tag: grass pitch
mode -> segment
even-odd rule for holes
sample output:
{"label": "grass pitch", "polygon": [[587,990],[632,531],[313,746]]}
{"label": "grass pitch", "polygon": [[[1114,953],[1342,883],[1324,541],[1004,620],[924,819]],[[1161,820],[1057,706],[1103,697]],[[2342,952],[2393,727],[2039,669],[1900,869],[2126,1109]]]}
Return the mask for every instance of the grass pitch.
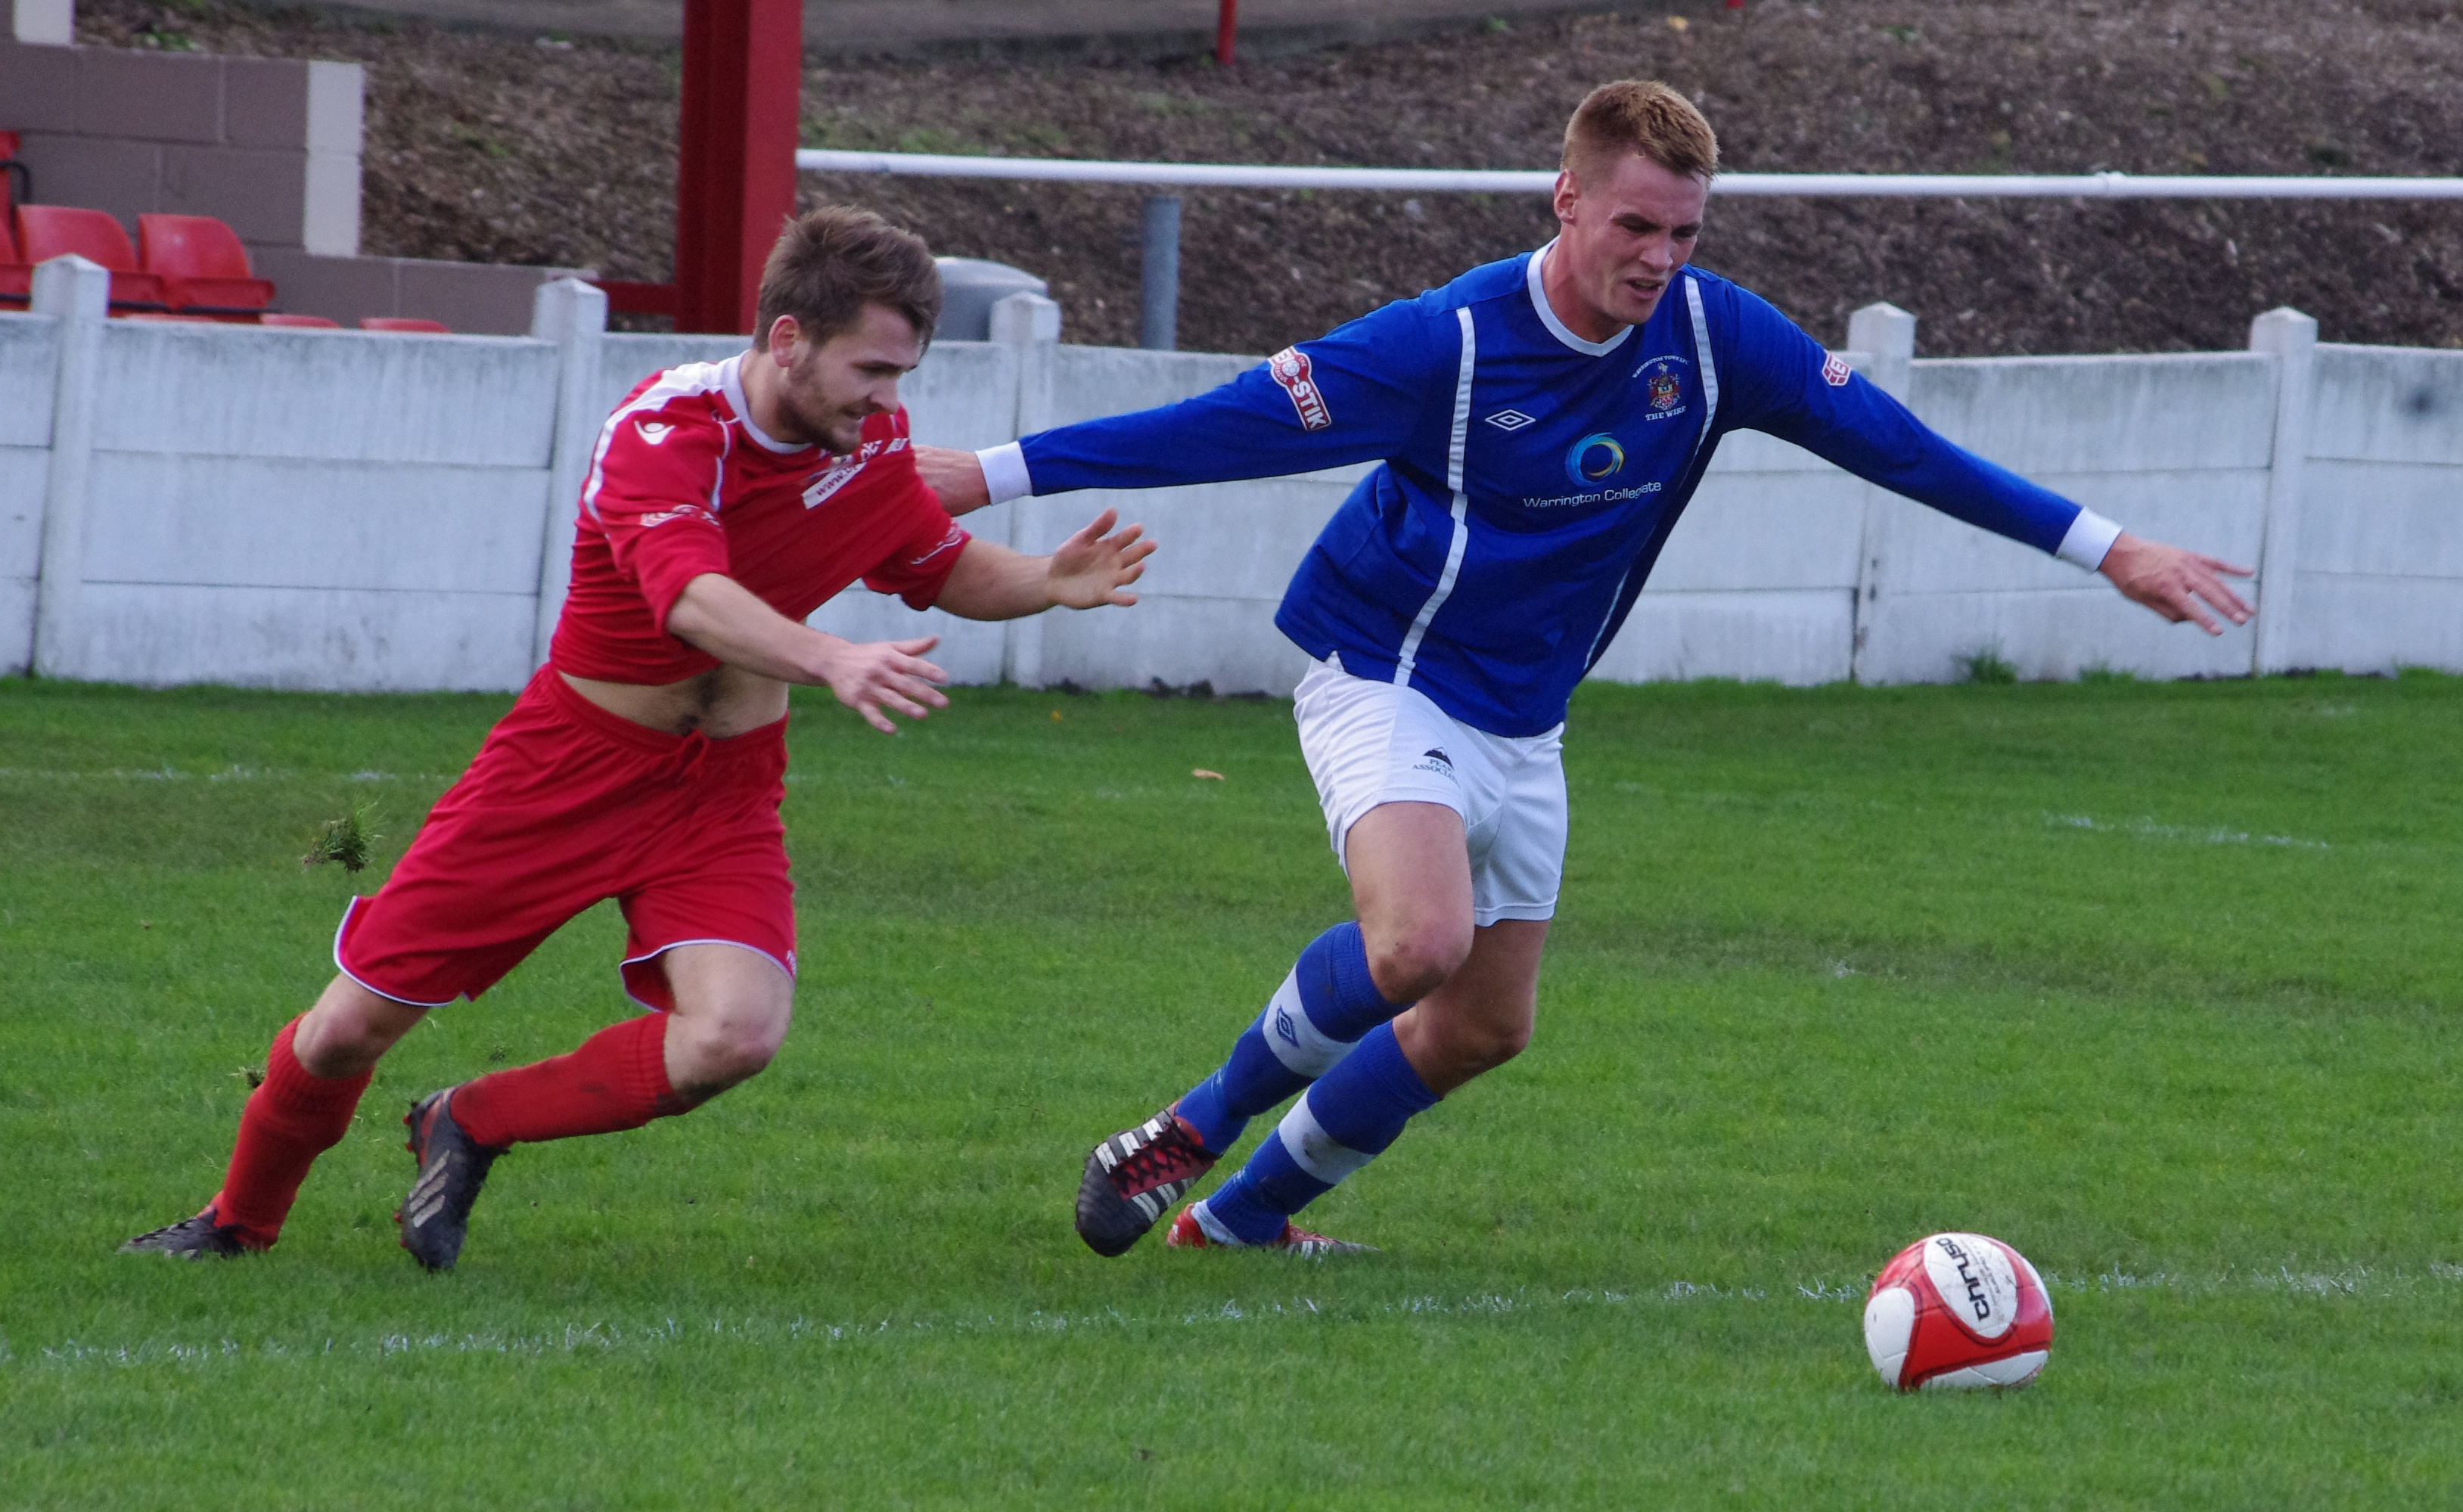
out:
{"label": "grass pitch", "polygon": [[[1574,842],[1532,1050],[1422,1118],[1389,1156],[1310,1211],[1315,1225],[1384,1247],[1354,1263],[1140,1249],[1106,1263],[1078,1245],[1066,1218],[1084,1148],[1201,1074],[1345,898],[1282,707],[963,690],[950,712],[885,740],[822,700],[798,698],[788,812],[804,931],[797,1027],[771,1071],[695,1115],[612,1137],[521,1149],[497,1166],[456,1274],[422,1276],[393,1245],[403,1106],[431,1087],[564,1048],[620,1013],[613,912],[585,915],[485,1001],[439,1011],[382,1065],[354,1134],[319,1165],[276,1252],[243,1263],[183,1266],[112,1253],[120,1239],[191,1211],[215,1185],[252,1065],[329,974],[328,940],[347,889],[373,887],[506,700],[138,691],[10,681],[0,711],[0,1501],[11,1507],[950,1505],[2453,1506],[2463,1495],[2463,1134],[2453,1111],[2463,1058],[2463,680],[2411,676],[2186,685],[1585,689],[1571,720]],[[1865,1280],[1902,1243],[1956,1225],[2015,1242],[2052,1280],[2060,1331],[2045,1378],[2008,1397],[1894,1397],[1872,1377],[1858,1333]],[[300,866],[328,821],[360,812],[372,869]]]}

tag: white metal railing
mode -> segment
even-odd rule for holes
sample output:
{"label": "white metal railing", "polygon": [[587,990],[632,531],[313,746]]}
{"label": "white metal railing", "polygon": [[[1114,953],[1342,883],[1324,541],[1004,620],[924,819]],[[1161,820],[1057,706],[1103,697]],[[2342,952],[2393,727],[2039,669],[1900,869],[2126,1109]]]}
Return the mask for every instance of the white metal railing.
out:
{"label": "white metal railing", "polygon": [[[1280,188],[1382,191],[1540,193],[1554,190],[1554,171],[1371,168],[1299,165],[1141,162],[813,149],[796,153],[798,171],[1123,184],[1160,189],[1189,187]],[[2078,176],[1796,173],[1725,174],[1713,179],[1711,189],[1721,196],[2135,199],[2164,198],[2463,200],[2463,178],[2145,176],[2107,171]],[[1176,345],[1180,208],[1177,195],[1148,195],[1142,257],[1140,346],[1168,351]]]}
{"label": "white metal railing", "polygon": [[[2108,171],[2079,175],[1944,175],[1824,173],[1742,173],[1722,175],[1712,181],[1713,193],[1754,197],[1842,197],[2363,199],[2463,200],[2463,178],[2145,175]],[[1548,193],[1557,181],[1554,170],[1469,170],[1113,162],[814,149],[795,155],[799,171],[1131,184],[1147,186],[1297,188],[1439,192]]]}

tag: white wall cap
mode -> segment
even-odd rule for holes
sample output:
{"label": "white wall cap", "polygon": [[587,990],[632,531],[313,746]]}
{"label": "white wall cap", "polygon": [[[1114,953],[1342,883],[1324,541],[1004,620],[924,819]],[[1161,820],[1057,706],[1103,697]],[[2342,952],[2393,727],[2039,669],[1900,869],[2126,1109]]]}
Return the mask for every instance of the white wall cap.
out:
{"label": "white wall cap", "polygon": [[19,44],[68,46],[74,45],[75,0],[13,0],[12,35]]}

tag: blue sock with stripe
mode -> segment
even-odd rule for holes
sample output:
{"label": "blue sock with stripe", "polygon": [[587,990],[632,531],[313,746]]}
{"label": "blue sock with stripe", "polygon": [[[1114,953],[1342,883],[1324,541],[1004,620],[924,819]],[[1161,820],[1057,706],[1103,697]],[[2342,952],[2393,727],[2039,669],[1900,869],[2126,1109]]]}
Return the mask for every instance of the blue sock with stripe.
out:
{"label": "blue sock with stripe", "polygon": [[1257,1020],[1241,1032],[1226,1063],[1177,1102],[1175,1112],[1196,1128],[1206,1148],[1218,1154],[1231,1150],[1251,1118],[1271,1109],[1336,1066],[1362,1036],[1410,1004],[1385,1003],[1373,983],[1359,924],[1346,920],[1311,941]]}
{"label": "blue sock with stripe", "polygon": [[1411,1117],[1440,1100],[1405,1058],[1389,1024],[1372,1029],[1288,1112],[1274,1134],[1263,1141],[1241,1171],[1197,1207],[1197,1220],[1218,1242],[1265,1243],[1278,1237],[1290,1217],[1392,1144]]}

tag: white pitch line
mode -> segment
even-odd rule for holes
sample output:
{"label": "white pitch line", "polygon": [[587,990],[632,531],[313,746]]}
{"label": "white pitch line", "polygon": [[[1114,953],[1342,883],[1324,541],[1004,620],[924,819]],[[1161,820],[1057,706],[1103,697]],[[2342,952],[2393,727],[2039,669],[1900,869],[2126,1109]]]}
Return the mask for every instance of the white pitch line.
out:
{"label": "white pitch line", "polygon": [[[838,1321],[752,1316],[682,1323],[672,1316],[633,1324],[598,1320],[545,1332],[399,1332],[250,1343],[229,1338],[199,1342],[154,1339],[114,1346],[72,1339],[21,1353],[0,1337],[0,1369],[198,1367],[306,1359],[438,1354],[492,1354],[528,1357],[603,1355],[660,1350],[702,1339],[761,1348],[829,1347],[914,1339],[1021,1334],[1057,1336],[1082,1331],[1367,1322],[1397,1318],[1489,1318],[1636,1307],[1788,1303],[1862,1307],[1871,1282],[1864,1279],[1740,1286],[1675,1281],[1618,1288],[1576,1288],[1558,1293],[1515,1291],[1324,1302],[1306,1294],[1262,1300],[1235,1298],[1203,1308],[1142,1315],[1119,1312],[989,1314]],[[2302,1301],[2415,1293],[2463,1286],[2463,1264],[2432,1263],[2420,1269],[2358,1267],[2337,1271],[2254,1270],[2203,1275],[2111,1272],[2076,1277],[2046,1270],[2042,1278],[2056,1296],[2162,1291],[2199,1296],[2277,1294]]]}

